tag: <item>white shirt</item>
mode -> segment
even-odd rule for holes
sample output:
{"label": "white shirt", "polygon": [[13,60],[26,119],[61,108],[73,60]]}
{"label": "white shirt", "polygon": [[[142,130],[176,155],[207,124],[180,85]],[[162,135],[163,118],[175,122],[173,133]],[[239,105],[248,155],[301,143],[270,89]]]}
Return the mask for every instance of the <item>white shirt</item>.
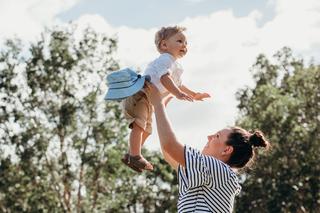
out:
{"label": "white shirt", "polygon": [[151,79],[151,82],[157,87],[161,94],[167,93],[168,92],[166,88],[161,84],[160,78],[164,75],[168,73],[170,73],[170,75],[173,81],[176,85],[178,87],[182,85],[182,78],[181,78],[183,71],[183,69],[179,63],[175,60],[173,56],[168,53],[162,53],[161,55],[150,63],[148,65],[144,73],[144,75],[150,75]]}
{"label": "white shirt", "polygon": [[239,194],[241,190],[241,188],[236,175],[228,165],[217,159],[211,156],[207,156],[200,153],[199,151],[185,145],[185,168],[179,165],[178,170],[179,189],[178,210],[179,213],[186,212],[208,212],[229,213],[233,211],[233,207],[235,196]]}

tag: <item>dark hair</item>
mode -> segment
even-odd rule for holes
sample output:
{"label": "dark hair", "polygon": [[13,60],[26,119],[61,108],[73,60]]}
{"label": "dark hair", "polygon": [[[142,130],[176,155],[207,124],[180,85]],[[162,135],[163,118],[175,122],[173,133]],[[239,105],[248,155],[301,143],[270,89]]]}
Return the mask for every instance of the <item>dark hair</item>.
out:
{"label": "dark hair", "polygon": [[252,164],[254,160],[255,156],[255,148],[259,147],[263,147],[267,149],[270,147],[270,143],[266,140],[262,132],[258,130],[256,130],[252,133],[249,132],[239,127],[231,127],[232,132],[230,133],[226,142],[226,144],[231,146],[233,147],[233,151],[229,159],[226,163],[231,167],[236,168],[244,168],[244,167]]}

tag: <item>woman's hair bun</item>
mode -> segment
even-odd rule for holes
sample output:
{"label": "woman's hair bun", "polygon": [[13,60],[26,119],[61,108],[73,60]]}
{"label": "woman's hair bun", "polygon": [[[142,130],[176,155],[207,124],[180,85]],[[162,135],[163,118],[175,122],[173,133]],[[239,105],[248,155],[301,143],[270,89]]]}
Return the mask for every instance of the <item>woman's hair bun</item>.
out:
{"label": "woman's hair bun", "polygon": [[262,132],[258,130],[256,131],[254,131],[254,133],[250,135],[248,143],[252,146],[255,147],[263,147],[267,148],[269,147],[269,143],[265,138]]}

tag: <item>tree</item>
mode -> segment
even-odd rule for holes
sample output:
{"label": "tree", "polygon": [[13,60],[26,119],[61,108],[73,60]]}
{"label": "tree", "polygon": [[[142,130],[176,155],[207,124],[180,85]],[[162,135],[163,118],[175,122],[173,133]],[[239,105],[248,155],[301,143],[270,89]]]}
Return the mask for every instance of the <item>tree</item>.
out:
{"label": "tree", "polygon": [[172,170],[159,157],[159,153],[144,152],[158,164],[155,172],[137,176],[120,163],[120,159],[127,149],[127,126],[117,102],[105,102],[103,99],[106,88],[104,80],[107,73],[119,68],[118,64],[113,57],[116,47],[117,41],[104,35],[96,33],[90,27],[83,32],[78,32],[75,26],[71,25],[67,27],[57,27],[46,30],[38,41],[30,45],[27,51],[18,40],[8,40],[0,52],[0,207],[1,212],[93,212],[97,211],[110,212],[134,212],[139,208],[144,211],[158,211],[161,206],[166,204],[165,209],[174,209],[176,204],[176,198],[169,195],[173,192],[177,192],[177,187],[170,184],[175,181],[175,177],[171,174]]}
{"label": "tree", "polygon": [[255,168],[247,173],[240,198],[237,204],[236,212],[318,212],[320,207],[320,167],[319,163],[320,151],[320,65],[312,65],[306,66],[303,61],[292,56],[292,51],[285,47],[274,55],[275,63],[271,63],[263,54],[259,56],[252,69],[255,82],[254,88],[244,88],[237,93],[240,113],[237,125],[250,129],[261,129],[271,141],[272,149],[268,154],[259,154]]}

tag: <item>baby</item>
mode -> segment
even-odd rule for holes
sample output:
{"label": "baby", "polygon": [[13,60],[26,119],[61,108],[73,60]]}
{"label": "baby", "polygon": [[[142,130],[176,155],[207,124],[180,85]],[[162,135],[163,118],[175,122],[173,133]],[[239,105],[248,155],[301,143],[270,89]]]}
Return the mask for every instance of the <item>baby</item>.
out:
{"label": "baby", "polygon": [[[155,43],[160,56],[151,62],[147,67],[143,75],[148,75],[151,77],[151,81],[159,90],[165,102],[165,106],[171,100],[173,95],[178,99],[188,101],[198,100],[202,101],[204,98],[208,98],[211,96],[207,93],[194,92],[182,83],[181,77],[183,73],[181,65],[176,61],[186,55],[187,51],[187,41],[184,32],[186,29],[182,27],[175,26],[173,27],[163,27],[155,34]],[[121,161],[132,169],[138,172],[142,172],[144,170],[153,170],[153,165],[141,155],[141,148],[147,138],[152,132],[152,117],[153,107],[149,100],[149,91],[146,87],[134,95],[129,97],[123,101],[123,106],[125,117],[129,120],[131,131],[129,139],[129,153],[125,154]]]}

